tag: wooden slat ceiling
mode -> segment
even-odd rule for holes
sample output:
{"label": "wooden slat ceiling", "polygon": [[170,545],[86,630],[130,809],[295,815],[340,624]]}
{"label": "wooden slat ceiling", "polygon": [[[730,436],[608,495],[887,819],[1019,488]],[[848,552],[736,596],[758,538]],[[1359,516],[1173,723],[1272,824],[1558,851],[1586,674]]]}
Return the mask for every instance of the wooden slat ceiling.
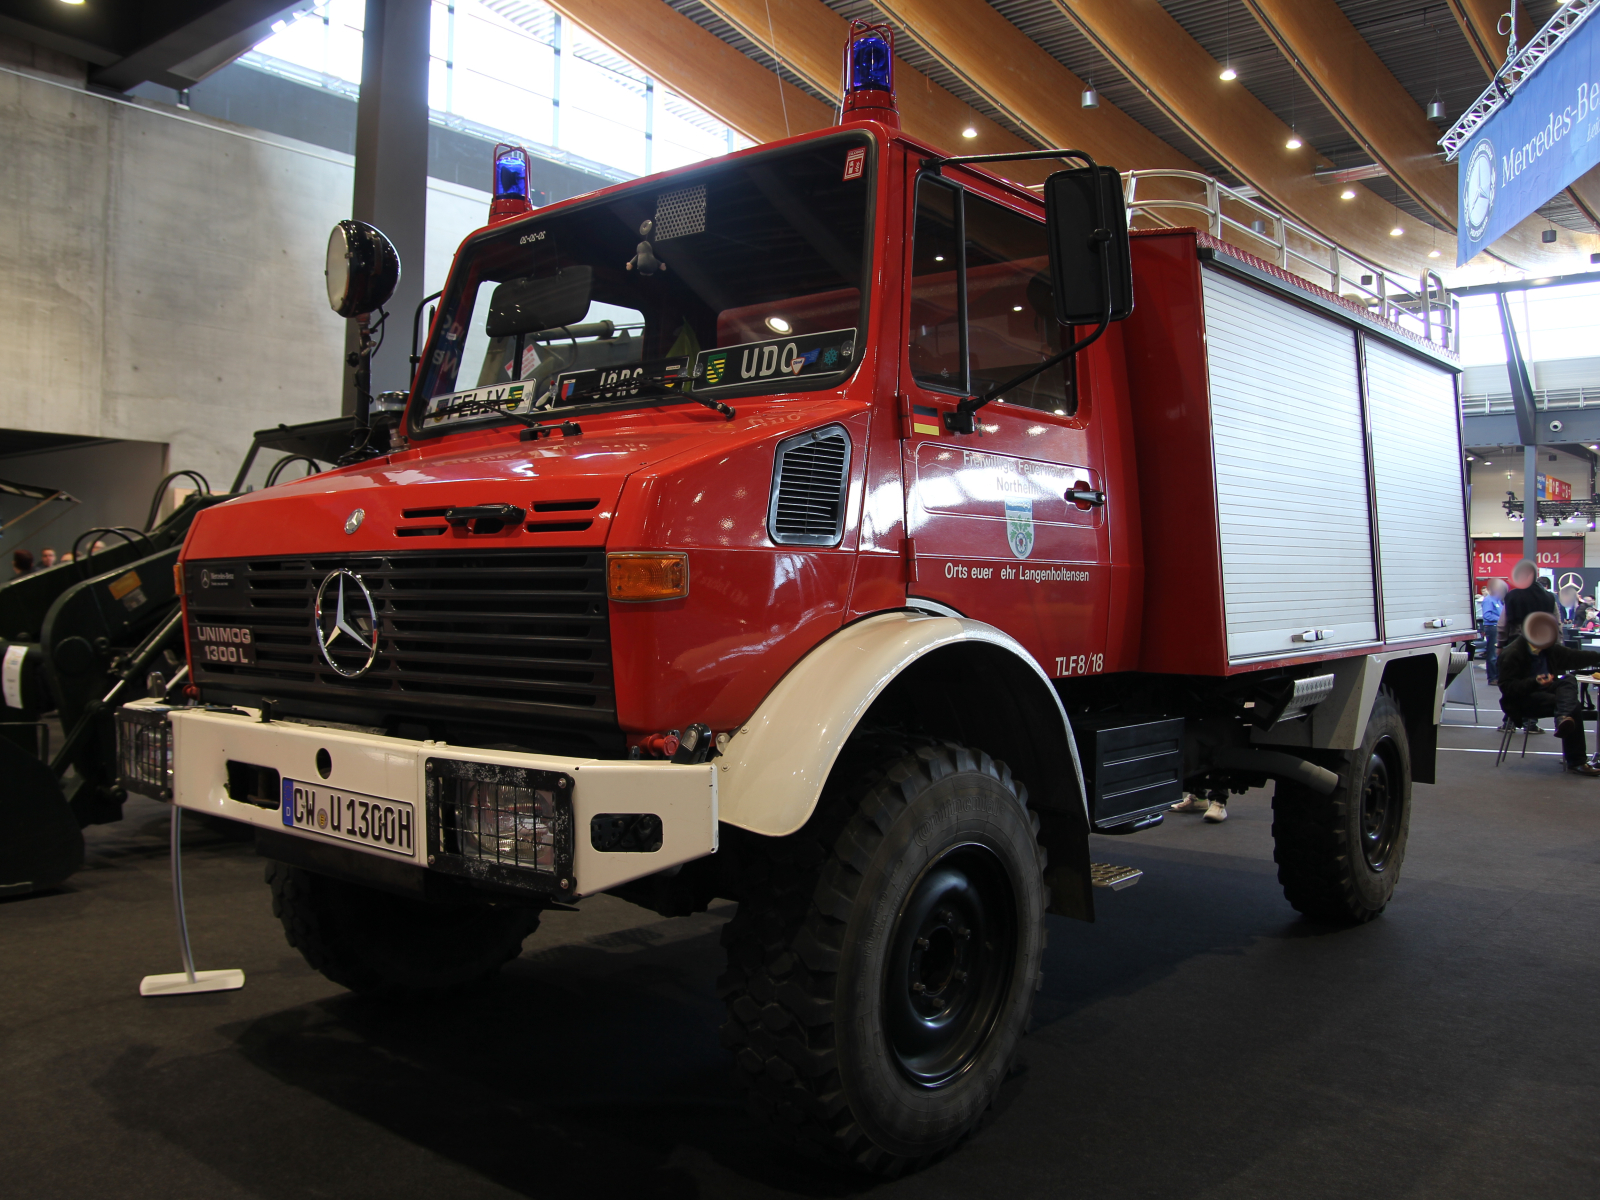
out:
{"label": "wooden slat ceiling", "polygon": [[[896,27],[902,114],[907,131],[960,152],[1068,144],[1081,146],[1119,168],[1166,166],[1199,169],[1230,184],[1254,188],[1266,201],[1346,247],[1408,274],[1453,262],[1454,171],[1426,148],[1440,133],[1421,113],[1437,92],[1451,121],[1478,96],[1488,76],[1484,59],[1505,52],[1492,28],[1504,0],[1061,0],[553,0],[553,6],[639,66],[743,133],[760,141],[827,122],[837,97],[840,52],[848,17],[887,20]],[[1586,180],[1552,201],[1494,248],[1503,265],[1541,273],[1585,269],[1600,240],[1587,215],[1600,211],[1600,182]],[[1357,200],[1338,202],[1339,189],[1313,179],[1313,166],[1356,167],[1378,162],[1393,171],[1356,184]],[[1559,6],[1559,0],[1531,0],[1518,34],[1525,41]],[[1102,95],[1100,110],[1085,112],[1077,102],[1086,80]],[[1223,60],[1240,72],[1231,86],[1215,79]],[[1307,143],[1298,153],[1281,149],[1290,128]],[[1551,223],[1562,225],[1554,248],[1538,240]],[[1353,82],[1364,72],[1379,81],[1367,94]],[[1013,176],[1032,183],[1045,172],[1018,167]],[[971,123],[980,137],[962,140],[958,127]],[[1424,255],[1435,244],[1444,257],[1430,261]]]}

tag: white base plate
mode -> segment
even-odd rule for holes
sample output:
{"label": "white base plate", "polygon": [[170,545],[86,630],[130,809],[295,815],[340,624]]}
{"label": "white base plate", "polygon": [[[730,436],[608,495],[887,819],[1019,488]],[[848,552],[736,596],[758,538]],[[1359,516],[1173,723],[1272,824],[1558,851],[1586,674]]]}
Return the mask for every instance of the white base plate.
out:
{"label": "white base plate", "polygon": [[226,969],[220,970],[197,971],[192,983],[185,972],[146,976],[141,981],[139,990],[142,996],[186,994],[238,989],[244,987],[245,977],[243,970]]}

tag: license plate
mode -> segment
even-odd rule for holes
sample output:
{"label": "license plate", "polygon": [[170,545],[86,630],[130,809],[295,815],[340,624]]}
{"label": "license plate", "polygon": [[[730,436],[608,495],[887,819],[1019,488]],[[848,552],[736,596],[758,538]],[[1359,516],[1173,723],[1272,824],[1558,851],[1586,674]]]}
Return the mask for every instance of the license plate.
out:
{"label": "license plate", "polygon": [[415,858],[414,841],[416,829],[413,806],[410,802],[395,801],[284,778],[282,782],[282,818],[284,825],[317,835],[408,858]]}
{"label": "license plate", "polygon": [[197,623],[194,627],[194,642],[200,653],[201,660],[209,664],[232,665],[254,665],[256,661],[252,632],[248,627]]}

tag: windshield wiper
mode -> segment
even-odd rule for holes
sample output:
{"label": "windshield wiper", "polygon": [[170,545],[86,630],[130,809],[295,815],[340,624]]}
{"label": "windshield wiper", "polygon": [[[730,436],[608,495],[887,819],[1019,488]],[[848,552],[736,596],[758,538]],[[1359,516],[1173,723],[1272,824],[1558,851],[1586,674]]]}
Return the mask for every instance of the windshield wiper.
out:
{"label": "windshield wiper", "polygon": [[[675,398],[698,403],[720,413],[731,421],[736,415],[736,410],[720,401],[689,392],[668,387],[663,384],[648,382],[636,385],[630,382],[627,386],[629,390],[629,395],[613,397],[619,400],[639,398]],[[605,387],[598,387],[576,392],[564,398],[561,408],[574,407],[573,402],[584,397],[606,397],[607,393],[615,393],[623,388],[616,384]],[[543,412],[553,413],[556,407],[552,406]]]}

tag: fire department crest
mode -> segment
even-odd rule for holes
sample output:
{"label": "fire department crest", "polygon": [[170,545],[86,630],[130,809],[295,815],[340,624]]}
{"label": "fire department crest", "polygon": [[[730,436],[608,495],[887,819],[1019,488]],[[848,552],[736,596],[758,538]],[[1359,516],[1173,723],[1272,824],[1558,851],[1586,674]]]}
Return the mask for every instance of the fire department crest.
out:
{"label": "fire department crest", "polygon": [[1006,498],[1005,505],[1008,544],[1016,558],[1024,559],[1030,556],[1035,540],[1032,498]]}

